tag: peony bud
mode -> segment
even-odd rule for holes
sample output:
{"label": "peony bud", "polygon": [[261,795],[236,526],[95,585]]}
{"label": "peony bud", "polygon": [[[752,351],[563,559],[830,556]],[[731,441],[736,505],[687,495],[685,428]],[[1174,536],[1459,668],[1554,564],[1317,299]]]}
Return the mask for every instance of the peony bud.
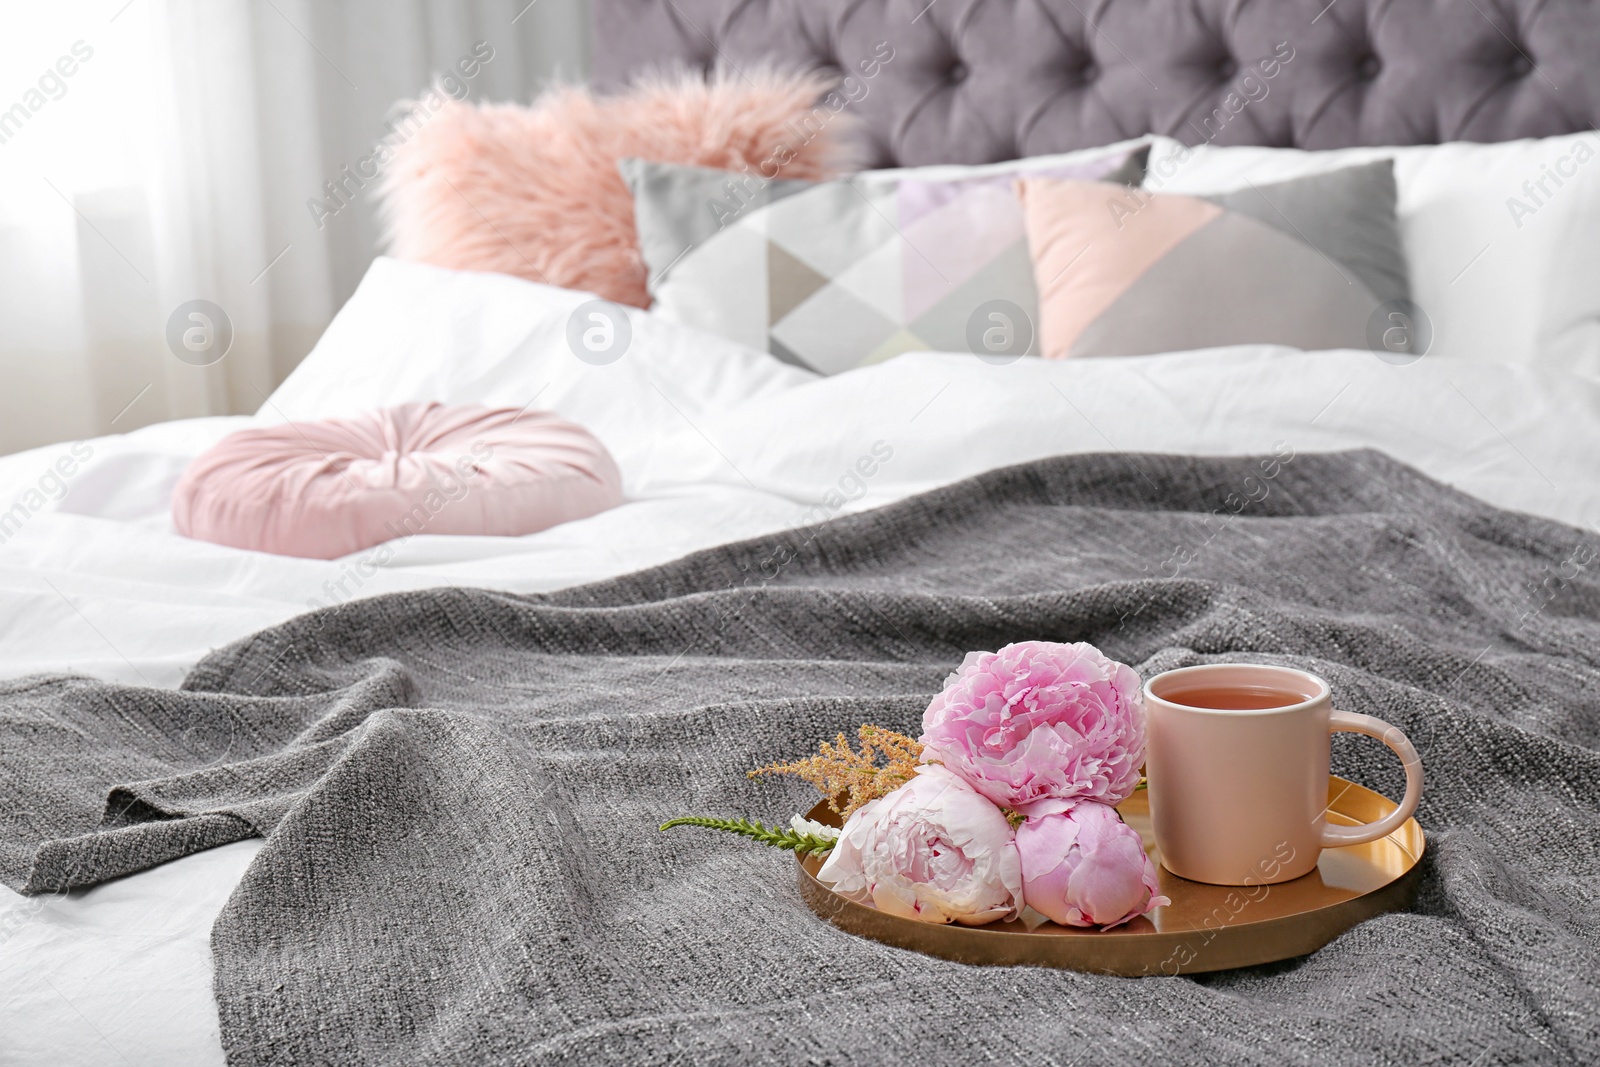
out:
{"label": "peony bud", "polygon": [[1121,820],[1112,807],[1092,801],[1068,802],[1042,802],[1017,830],[1015,839],[1022,866],[1025,903],[1061,925],[1114,927],[1171,902],[1159,894],[1157,871],[1144,851],[1141,836]]}

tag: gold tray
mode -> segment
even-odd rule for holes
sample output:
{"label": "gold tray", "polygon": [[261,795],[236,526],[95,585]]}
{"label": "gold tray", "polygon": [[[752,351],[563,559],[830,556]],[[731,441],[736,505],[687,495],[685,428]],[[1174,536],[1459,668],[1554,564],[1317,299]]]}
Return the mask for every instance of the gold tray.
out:
{"label": "gold tray", "polygon": [[[969,964],[1045,966],[1127,976],[1208,972],[1272,962],[1311,953],[1370,916],[1407,907],[1416,888],[1424,846],[1424,833],[1413,817],[1388,836],[1370,843],[1323,850],[1317,868],[1301,878],[1273,885],[1230,887],[1188,881],[1160,867],[1145,794],[1142,790],[1118,807],[1123,819],[1141,834],[1151,857],[1158,865],[1161,892],[1174,903],[1109,931],[1069,928],[1046,922],[1031,930],[1020,920],[977,927],[931,924],[894,916],[837,895],[815,877],[823,860],[812,856],[799,860],[797,874],[801,895],[815,914],[851,934]],[[1328,821],[1347,826],[1377,820],[1397,807],[1379,793],[1330,775]],[[807,816],[828,825],[839,826],[839,818],[822,802]]]}

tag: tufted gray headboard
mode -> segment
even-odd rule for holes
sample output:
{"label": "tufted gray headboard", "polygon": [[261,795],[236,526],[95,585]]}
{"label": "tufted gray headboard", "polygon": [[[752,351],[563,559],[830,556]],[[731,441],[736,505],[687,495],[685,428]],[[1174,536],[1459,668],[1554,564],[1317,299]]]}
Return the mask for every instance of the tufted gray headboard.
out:
{"label": "tufted gray headboard", "polygon": [[[853,72],[884,41],[895,53],[854,109],[864,118],[870,166],[984,162],[1075,149],[1158,131],[1185,141],[1315,148],[1514,139],[1585,130],[1600,124],[1600,0],[1006,0],[593,0],[594,77],[601,86],[617,86],[644,69],[672,64],[741,66],[768,59]],[[1271,79],[1259,65],[1285,55]]]}

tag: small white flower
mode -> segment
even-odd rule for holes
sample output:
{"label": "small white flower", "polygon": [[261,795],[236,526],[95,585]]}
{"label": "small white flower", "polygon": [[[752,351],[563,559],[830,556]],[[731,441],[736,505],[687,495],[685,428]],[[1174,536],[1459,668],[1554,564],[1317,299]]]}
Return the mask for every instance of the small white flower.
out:
{"label": "small white flower", "polygon": [[794,814],[789,822],[791,827],[796,833],[807,834],[826,840],[837,840],[841,832],[838,828],[828,826],[805,818],[798,814]]}

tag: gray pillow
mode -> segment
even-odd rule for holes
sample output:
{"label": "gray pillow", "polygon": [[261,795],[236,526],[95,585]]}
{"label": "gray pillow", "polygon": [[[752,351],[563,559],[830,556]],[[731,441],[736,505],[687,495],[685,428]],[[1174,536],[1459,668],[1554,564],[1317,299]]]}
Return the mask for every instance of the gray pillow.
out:
{"label": "gray pillow", "polygon": [[[916,350],[968,351],[1007,359],[1038,351],[1033,325],[1038,303],[1014,181],[1029,174],[1133,184],[1142,180],[1148,148],[1143,139],[1100,149],[979,166],[945,166],[864,173],[828,182],[747,182],[742,175],[633,159],[622,166],[634,194],[637,229],[658,314],[741,342],[821,373],[835,373]],[[998,336],[992,324],[1005,321],[1003,352],[973,339]]]}
{"label": "gray pillow", "polygon": [[707,239],[740,215],[817,184],[803,179],[764,179],[756,175],[690,165],[661,163],[630,157],[619,160],[618,167],[634,198],[635,221],[641,253],[649,273],[647,285],[653,291],[659,278],[689,250]]}
{"label": "gray pillow", "polygon": [[1365,348],[1398,356],[1427,350],[1410,303],[1406,264],[1398,229],[1392,161],[1382,160],[1298,179],[1202,197],[1113,189],[1101,183],[1029,178],[1019,185],[1040,300],[1043,352],[1048,358],[1150,354],[1247,343],[1276,343],[1307,350]]}

